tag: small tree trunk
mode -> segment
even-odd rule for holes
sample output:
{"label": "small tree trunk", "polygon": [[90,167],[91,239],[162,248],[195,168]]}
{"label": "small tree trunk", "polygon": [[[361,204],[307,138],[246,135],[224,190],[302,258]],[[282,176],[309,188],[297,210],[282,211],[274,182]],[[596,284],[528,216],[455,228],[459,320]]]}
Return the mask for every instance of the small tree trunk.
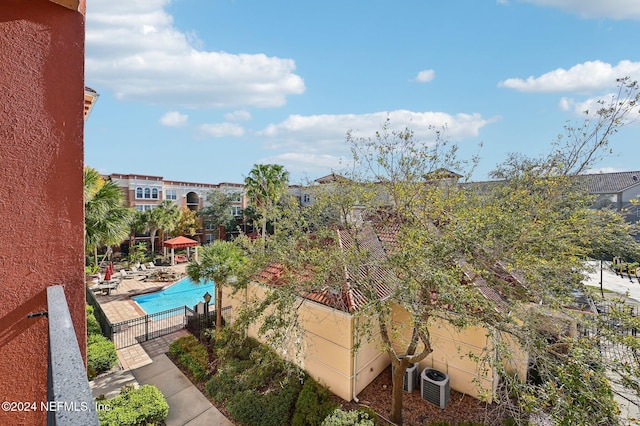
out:
{"label": "small tree trunk", "polygon": [[215,282],[216,290],[215,302],[216,310],[216,332],[219,333],[222,331],[222,286],[220,282]]}
{"label": "small tree trunk", "polygon": [[402,409],[403,401],[403,383],[405,371],[409,365],[408,359],[404,357],[400,359],[392,359],[392,364],[394,368],[392,379],[393,386],[392,389],[392,402],[390,420],[397,425],[402,425],[403,423]]}

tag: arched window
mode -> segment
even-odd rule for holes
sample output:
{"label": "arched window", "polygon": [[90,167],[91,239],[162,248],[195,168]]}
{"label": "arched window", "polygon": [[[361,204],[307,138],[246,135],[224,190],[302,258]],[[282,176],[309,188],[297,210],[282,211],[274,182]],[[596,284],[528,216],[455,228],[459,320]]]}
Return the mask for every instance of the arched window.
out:
{"label": "arched window", "polygon": [[136,198],[143,198],[143,189],[141,187],[137,187],[139,188],[136,188]]}
{"label": "arched window", "polygon": [[154,199],[158,199],[158,190],[157,188],[153,188],[151,194],[151,198]]}
{"label": "arched window", "polygon": [[151,192],[150,188],[144,188],[144,198],[146,199],[150,199],[151,197]]}

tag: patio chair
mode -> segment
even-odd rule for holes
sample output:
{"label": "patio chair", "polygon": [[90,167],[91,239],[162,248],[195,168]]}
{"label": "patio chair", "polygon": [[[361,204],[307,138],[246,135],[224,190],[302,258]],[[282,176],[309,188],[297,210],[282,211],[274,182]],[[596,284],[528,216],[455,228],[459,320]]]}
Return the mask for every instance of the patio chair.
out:
{"label": "patio chair", "polygon": [[130,272],[125,270],[126,269],[121,269],[119,272],[121,279],[133,279],[135,276],[134,272]]}

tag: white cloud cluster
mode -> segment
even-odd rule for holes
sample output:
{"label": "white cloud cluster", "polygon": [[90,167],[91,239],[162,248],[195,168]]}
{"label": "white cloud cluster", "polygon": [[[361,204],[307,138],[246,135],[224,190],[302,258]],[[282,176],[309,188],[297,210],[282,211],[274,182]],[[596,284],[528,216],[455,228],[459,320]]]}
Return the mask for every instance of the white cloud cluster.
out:
{"label": "white cloud cluster", "polygon": [[[598,116],[597,112],[602,108],[608,107],[614,104],[622,104],[623,108],[628,108],[629,104],[624,104],[627,100],[619,98],[617,93],[609,93],[599,97],[593,97],[582,101],[578,101],[573,98],[563,97],[559,103],[559,108],[564,111],[568,111],[577,116],[586,116],[593,118]],[[637,105],[629,109],[629,113],[623,118],[626,125],[640,125],[639,119],[640,117],[640,106]]]}
{"label": "white cloud cluster", "polygon": [[524,92],[591,92],[610,88],[616,85],[616,79],[628,76],[635,80],[640,79],[640,62],[632,62],[628,60],[622,60],[616,66],[600,61],[588,61],[574,66],[567,70],[560,68],[537,77],[530,76],[526,80],[519,78],[512,78],[499,82],[497,86],[513,89]]}
{"label": "white cloud cluster", "polygon": [[200,131],[203,137],[210,138],[235,137],[239,137],[243,136],[245,132],[243,127],[239,125],[232,123],[215,123],[213,124],[203,124],[199,126]]}
{"label": "white cloud cluster", "polygon": [[[640,20],[640,2],[633,0],[517,0],[519,1],[544,6],[555,7],[584,18],[594,19],[601,18],[607,18],[619,20],[627,19],[636,20]],[[498,0],[498,4],[507,4],[508,0]]]}
{"label": "white cloud cluster", "polygon": [[160,118],[159,122],[163,125],[169,127],[182,127],[188,124],[188,115],[179,113],[178,111],[171,111],[166,113]]}
{"label": "white cloud cluster", "polygon": [[236,54],[208,51],[201,49],[202,42],[193,36],[178,31],[173,25],[173,19],[164,9],[170,0],[147,0],[138,2],[125,0],[92,0],[87,8],[86,25],[86,56],[85,67],[87,84],[98,87],[107,87],[115,92],[116,97],[121,100],[133,100],[156,104],[167,104],[196,108],[245,106],[266,107],[277,107],[285,104],[287,96],[304,93],[305,87],[302,78],[294,73],[295,65],[293,60],[267,56],[263,54]]}
{"label": "white cloud cluster", "polygon": [[420,71],[414,79],[414,81],[424,83],[432,81],[435,77],[435,71],[431,69],[426,70]]}
{"label": "white cloud cluster", "polygon": [[381,129],[381,125],[389,118],[390,130],[401,130],[408,128],[414,132],[415,137],[427,143],[435,141],[435,131],[446,127],[445,137],[457,141],[477,137],[481,128],[496,119],[485,119],[479,114],[460,114],[452,115],[441,112],[416,112],[403,110],[365,114],[319,115],[306,116],[292,115],[280,123],[270,125],[255,135],[263,138],[268,149],[284,151],[280,154],[264,159],[265,162],[275,162],[283,165],[292,172],[305,171],[312,173],[341,168],[347,165],[349,157],[346,137],[347,131],[352,131],[355,137],[372,137]]}
{"label": "white cloud cluster", "polygon": [[224,116],[226,120],[231,121],[248,121],[252,119],[252,115],[247,111],[243,110],[239,110],[229,113],[225,114]]}

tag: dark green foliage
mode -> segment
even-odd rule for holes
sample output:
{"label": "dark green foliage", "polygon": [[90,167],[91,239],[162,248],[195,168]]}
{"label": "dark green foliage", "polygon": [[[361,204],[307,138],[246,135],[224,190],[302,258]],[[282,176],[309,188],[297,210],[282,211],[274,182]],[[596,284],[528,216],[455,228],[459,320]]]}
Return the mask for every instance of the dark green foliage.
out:
{"label": "dark green foliage", "polygon": [[87,340],[87,373],[90,380],[100,373],[110,370],[117,362],[117,354],[115,344],[100,334],[91,334]]}
{"label": "dark green foliage", "polygon": [[295,379],[290,379],[283,383],[275,389],[262,393],[252,390],[245,390],[236,394],[228,400],[226,406],[233,419],[242,425],[261,426],[277,426],[290,424],[291,417],[300,389],[300,383]]}
{"label": "dark green foliage", "polygon": [[193,336],[189,335],[180,338],[172,343],[169,349],[169,353],[174,356],[180,364],[191,371],[193,378],[197,381],[203,381],[209,377],[209,358],[207,348],[202,344]]}
{"label": "dark green foliage", "polygon": [[102,330],[100,325],[94,315],[94,310],[92,306],[88,305],[87,304],[86,309],[87,334],[89,336],[95,334],[102,334]]}
{"label": "dark green foliage", "polygon": [[321,426],[375,426],[377,417],[376,416],[372,417],[368,412],[361,410],[345,411],[337,407],[329,416],[327,416],[321,424]]}
{"label": "dark green foliage", "polygon": [[205,390],[208,395],[213,398],[216,402],[221,403],[227,400],[237,393],[246,389],[246,387],[243,382],[239,380],[232,374],[219,370],[217,374],[210,379],[205,386]]}
{"label": "dark green foliage", "polygon": [[155,386],[148,385],[144,385],[137,389],[133,389],[130,387],[124,387],[119,395],[110,400],[104,401],[101,403],[109,407],[109,410],[99,410],[98,415],[101,426],[125,426],[129,425],[133,426],[154,425],[162,424],[168,415],[169,407],[163,395]]}
{"label": "dark green foliage", "polygon": [[337,404],[331,401],[329,390],[311,378],[308,378],[305,383],[298,397],[295,408],[295,412],[292,421],[292,426],[319,426],[325,418],[337,408]]}

